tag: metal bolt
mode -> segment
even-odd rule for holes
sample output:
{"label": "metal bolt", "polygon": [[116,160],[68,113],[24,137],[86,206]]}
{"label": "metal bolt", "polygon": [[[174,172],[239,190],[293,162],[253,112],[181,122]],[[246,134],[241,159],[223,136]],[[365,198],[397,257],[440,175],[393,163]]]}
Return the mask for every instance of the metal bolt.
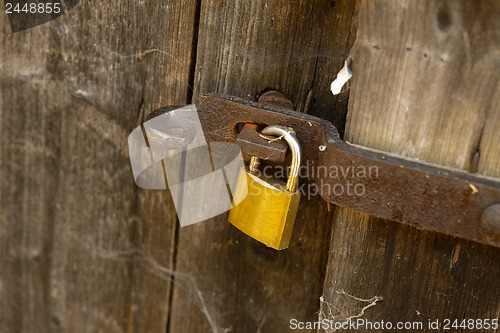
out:
{"label": "metal bolt", "polygon": [[489,238],[496,242],[500,240],[500,204],[493,204],[485,209],[482,214],[481,219],[481,223],[483,231],[487,234],[488,238]]}
{"label": "metal bolt", "polygon": [[271,90],[266,92],[259,96],[258,100],[260,103],[285,109],[293,110],[293,104],[290,99],[289,99],[282,93],[278,91],[274,90]]}

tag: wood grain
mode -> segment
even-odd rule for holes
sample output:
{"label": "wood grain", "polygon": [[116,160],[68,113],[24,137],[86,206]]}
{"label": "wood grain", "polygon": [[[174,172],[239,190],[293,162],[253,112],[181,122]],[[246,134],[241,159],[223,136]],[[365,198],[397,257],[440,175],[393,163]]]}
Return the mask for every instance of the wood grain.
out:
{"label": "wood grain", "polygon": [[99,3],[82,1],[70,12],[57,20],[23,32],[12,34],[5,15],[0,15],[0,143],[0,250],[0,308],[0,332],[165,332],[169,310],[171,278],[164,273],[172,268],[176,219],[168,193],[138,190],[133,181],[127,149],[127,135],[152,108],[164,104],[187,103],[196,4],[187,1],[167,2],[130,3],[116,0]]}
{"label": "wood grain", "polygon": [[336,95],[332,94],[330,88],[331,82],[335,79],[338,72],[352,56],[352,47],[356,36],[357,26],[357,17],[361,0],[354,1],[330,1],[329,5],[337,14],[324,23],[324,33],[321,34],[321,40],[319,54],[319,60],[316,65],[315,74],[311,90],[312,98],[309,113],[332,122],[342,137],[345,128],[350,90],[350,82],[348,81],[343,88],[340,94]]}
{"label": "wood grain", "polygon": [[[500,99],[498,80],[498,56],[500,49],[499,1],[470,2],[466,1],[441,1],[395,2],[379,0],[363,2],[353,60],[353,75],[346,132],[346,138],[351,142],[449,167],[470,170],[474,156],[479,152],[478,173],[499,177],[500,153],[498,149],[500,121],[498,106]],[[500,276],[500,258],[498,249],[416,229],[390,221],[380,220],[345,209],[338,209],[335,214],[321,317],[341,321],[350,316],[360,316],[372,321],[422,321],[426,326],[429,319],[498,318],[500,314],[498,281]],[[371,304],[375,295],[384,299],[362,312],[363,307]],[[425,326],[423,332],[434,331]]]}
{"label": "wood grain", "polygon": [[[269,249],[246,236],[228,223],[226,214],[200,224],[180,229],[175,286],[170,332],[288,332],[290,319],[314,320],[317,316],[325,269],[326,247],[332,214],[327,212],[327,204],[317,196],[309,199],[303,196],[289,249],[279,252]],[[318,96],[329,94],[329,85],[342,65],[344,56],[349,52],[349,36],[355,3],[350,1],[289,1],[285,2],[263,1],[202,1],[195,79],[194,99],[204,93],[217,93],[237,96],[252,100],[263,90],[269,88],[280,90],[291,98],[297,110],[302,110],[311,87]],[[310,114],[320,113],[320,107],[312,103]]]}

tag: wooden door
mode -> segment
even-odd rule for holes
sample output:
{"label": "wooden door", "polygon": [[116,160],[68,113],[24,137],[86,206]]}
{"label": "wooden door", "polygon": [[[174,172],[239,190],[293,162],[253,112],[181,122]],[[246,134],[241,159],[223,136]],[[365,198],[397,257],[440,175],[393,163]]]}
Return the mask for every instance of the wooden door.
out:
{"label": "wooden door", "polygon": [[[499,258],[497,249],[384,221],[330,205],[317,197],[302,201],[289,250],[276,252],[248,238],[226,222],[226,214],[194,226],[179,228],[169,191],[140,190],[133,182],[127,148],[127,136],[154,109],[163,105],[195,103],[203,93],[220,93],[254,100],[264,89],[275,88],[290,97],[296,109],[332,121],[342,133],[348,115],[345,138],[361,145],[500,178],[498,131],[500,127],[498,78],[499,26],[498,1],[473,2],[463,1],[270,1],[216,0],[131,2],[114,0],[98,3],[82,0],[68,13],[51,22],[13,35],[6,16],[0,14],[0,307],[0,332],[183,332],[290,332],[290,320],[313,322],[325,318],[339,321],[358,316],[372,320],[410,321],[453,318],[499,318],[498,286]],[[328,87],[347,58],[352,58],[353,79],[337,97],[331,94]],[[480,156],[477,168],[470,162]]]}

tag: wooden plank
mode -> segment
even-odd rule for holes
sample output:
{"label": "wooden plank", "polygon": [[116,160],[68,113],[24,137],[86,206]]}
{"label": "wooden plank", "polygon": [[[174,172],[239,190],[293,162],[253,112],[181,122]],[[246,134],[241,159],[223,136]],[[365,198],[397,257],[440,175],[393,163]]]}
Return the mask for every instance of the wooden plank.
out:
{"label": "wooden plank", "polygon": [[[335,79],[338,72],[351,57],[352,47],[356,36],[357,26],[357,15],[361,0],[349,1],[329,1],[329,8],[339,14],[330,18],[330,22],[324,26],[325,32],[322,37],[318,54],[320,61],[317,62],[311,93],[309,113],[323,119],[331,121],[343,138],[345,127],[350,89],[350,82],[346,83],[339,95],[332,95],[330,88],[331,82]],[[332,32],[327,32],[329,28]]]}
{"label": "wooden plank", "polygon": [[[358,36],[354,47],[353,72],[346,136],[351,142],[441,165],[473,171],[474,157],[479,150],[478,173],[500,178],[498,138],[500,92],[498,82],[498,54],[500,50],[500,14],[498,1],[412,1],[398,2],[379,0],[364,2],[360,11]],[[374,218],[345,209],[338,209],[335,214],[321,317],[341,321],[358,316],[374,322],[423,322],[423,332],[437,331],[429,328],[428,321],[496,318],[500,316],[498,283],[500,274],[500,258],[498,249]],[[375,296],[384,300],[376,302]]]}
{"label": "wooden plank", "polygon": [[[290,319],[315,319],[324,276],[326,252],[325,243],[329,236],[331,214],[327,212],[327,204],[317,196],[310,199],[303,196],[289,249],[279,252],[269,249],[244,235],[228,223],[226,214],[199,224],[180,229],[173,304],[170,332],[288,332]],[[204,93],[218,93],[242,97],[252,100],[264,89],[271,88],[279,90],[292,98],[297,110],[302,110],[311,87],[318,90],[318,96],[328,93],[329,85],[342,65],[344,56],[348,53],[352,18],[355,14],[355,1],[299,1],[285,2],[240,0],[236,1],[202,1],[195,81],[195,98]],[[319,112],[319,107],[315,103],[309,113]]]}
{"label": "wooden plank", "polygon": [[176,218],[167,192],[139,191],[133,182],[127,147],[127,136],[140,122],[145,113],[162,104],[187,103],[195,11],[195,4],[190,1],[131,3],[116,0],[99,3],[82,1],[69,13],[52,22],[27,31],[12,34],[5,15],[0,15],[0,89],[0,238],[2,271],[0,275],[0,332],[165,332],[170,300],[170,278],[163,274],[172,267]]}

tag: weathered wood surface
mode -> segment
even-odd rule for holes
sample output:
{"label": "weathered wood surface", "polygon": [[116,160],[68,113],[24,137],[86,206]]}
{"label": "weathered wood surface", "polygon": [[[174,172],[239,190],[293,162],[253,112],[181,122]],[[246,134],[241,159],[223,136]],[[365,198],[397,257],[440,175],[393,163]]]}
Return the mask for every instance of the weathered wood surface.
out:
{"label": "weathered wood surface", "polygon": [[[473,171],[473,157],[479,152],[478,173],[500,178],[500,91],[499,87],[500,19],[500,3],[496,1],[386,1],[364,1],[361,8],[353,61],[353,74],[346,132],[346,138],[351,142],[441,165]],[[350,316],[361,315],[361,309],[371,304],[375,295],[384,299],[366,310],[361,317],[373,321],[420,321],[427,325],[428,320],[498,318],[500,314],[500,257],[498,249],[424,231],[390,221],[380,220],[345,209],[338,209],[335,213],[322,310],[323,318],[341,321]],[[425,327],[424,332],[436,332]]]}
{"label": "weathered wood surface", "polygon": [[0,333],[48,332],[165,332],[169,310],[171,278],[167,271],[172,268],[176,219],[167,192],[139,191],[133,183],[127,147],[127,134],[140,123],[144,113],[160,105],[186,103],[196,7],[193,1],[176,1],[125,2],[116,0],[103,2],[82,1],[69,13],[52,22],[12,35],[6,15],[0,15],[0,306]]}
{"label": "weathered wood surface", "polygon": [[[498,250],[372,218],[343,209],[336,210],[334,218],[320,198],[303,199],[289,250],[277,253],[257,243],[227,224],[225,215],[178,231],[169,193],[136,189],[129,166],[126,137],[148,112],[161,105],[183,104],[203,93],[214,92],[254,99],[262,89],[275,88],[290,96],[299,111],[306,109],[307,95],[311,96],[309,112],[343,126],[349,87],[338,98],[330,95],[329,84],[350,54],[350,46],[355,36],[358,1],[192,1],[132,3],[115,0],[104,3],[81,2],[69,13],[51,23],[12,35],[5,15],[0,15],[0,309],[0,332],[287,332],[290,319],[315,321],[323,293],[322,313],[343,316],[356,315],[371,301],[356,300],[381,296],[385,300],[366,310],[364,317],[374,320],[404,321],[452,318],[491,318],[500,316],[498,285],[499,267]],[[354,55],[352,88],[347,140],[368,146],[435,163],[500,177],[498,86],[499,5],[494,1],[426,1],[416,2],[365,1]],[[471,162],[478,151],[480,156],[477,168]],[[199,39],[195,34],[199,15]],[[194,94],[188,87],[194,79]],[[333,217],[334,231],[329,242]]]}
{"label": "weathered wood surface", "polygon": [[[327,204],[316,196],[309,200],[303,196],[289,249],[279,252],[269,249],[244,235],[228,223],[225,214],[210,221],[180,229],[177,262],[177,271],[172,309],[171,332],[289,332],[289,319],[314,320],[317,316],[325,269],[326,250],[332,214],[327,212]],[[278,89],[291,98],[298,110],[303,110],[311,87],[318,101],[336,101],[329,91],[329,85],[347,57],[354,37],[352,19],[356,14],[356,2],[348,1],[214,1],[202,1],[197,56],[194,98],[204,93],[219,93],[242,97],[252,100],[265,88]],[[324,105],[312,102],[309,112],[314,115],[324,111]],[[338,107],[340,120],[345,111]]]}

